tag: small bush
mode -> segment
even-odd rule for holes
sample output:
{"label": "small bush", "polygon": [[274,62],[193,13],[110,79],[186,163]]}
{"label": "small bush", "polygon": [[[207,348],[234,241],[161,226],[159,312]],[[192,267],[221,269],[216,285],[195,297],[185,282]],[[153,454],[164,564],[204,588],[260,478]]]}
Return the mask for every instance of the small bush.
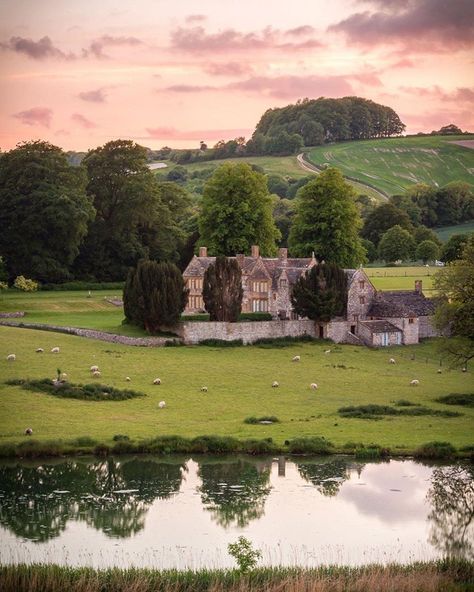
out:
{"label": "small bush", "polygon": [[261,321],[271,321],[272,317],[271,313],[265,312],[248,312],[246,313],[240,313],[238,320],[239,322],[254,321],[258,322]]}
{"label": "small bush", "polygon": [[454,446],[448,442],[444,442],[434,441],[422,445],[415,450],[414,454],[415,458],[436,459],[448,459],[452,458],[456,454],[456,450]]}
{"label": "small bush", "polygon": [[398,409],[385,405],[368,404],[366,405],[342,407],[338,409],[339,416],[347,418],[353,418],[379,420],[384,416],[426,416],[457,417],[463,414],[456,412],[432,409],[422,406],[412,406],[411,404],[406,408]]}
{"label": "small bush", "polygon": [[456,405],[470,407],[474,407],[474,393],[453,393],[434,399],[435,402],[442,403],[448,405]]}
{"label": "small bush", "polygon": [[112,439],[113,439],[114,442],[123,441],[129,441],[130,439],[128,435],[119,434],[115,434]]}
{"label": "small bush", "polygon": [[409,401],[405,399],[401,399],[399,400],[393,402],[393,403],[395,406],[404,407],[416,406],[418,404]]}
{"label": "small bush", "polygon": [[250,439],[243,442],[242,443],[241,451],[248,454],[255,455],[260,455],[273,454],[278,453],[279,449],[273,442],[271,438],[269,438],[262,440],[256,440]]}
{"label": "small bush", "polygon": [[51,456],[55,457],[63,455],[64,449],[62,442],[58,441],[52,441],[40,442],[36,440],[26,440],[17,445],[16,450],[16,456],[24,458],[36,458],[44,456]]}
{"label": "small bush", "polygon": [[355,454],[356,458],[363,459],[376,459],[385,458],[390,455],[390,451],[388,448],[384,448],[376,444],[370,444],[366,446],[362,445],[355,448]]}
{"label": "small bush", "polygon": [[96,456],[100,456],[104,457],[109,455],[110,453],[110,447],[103,443],[101,443],[96,445],[93,451],[93,452]]}
{"label": "small bush", "polygon": [[43,291],[79,291],[86,290],[84,291],[105,290],[116,290],[122,293],[124,285],[124,282],[92,282],[76,280],[59,284],[46,283],[41,285],[40,290]]}
{"label": "small bush", "polygon": [[68,442],[70,445],[78,447],[92,447],[97,445],[97,441],[90,437],[86,436],[83,436],[76,438]]}
{"label": "small bush", "polygon": [[126,440],[122,440],[115,442],[111,449],[113,454],[127,454],[135,452],[136,448],[133,442]]}
{"label": "small bush", "polygon": [[296,343],[303,342],[303,343],[308,342],[321,343],[322,340],[314,338],[308,335],[301,335],[303,336],[291,337],[292,336],[273,338],[263,338],[256,340],[253,344],[263,348],[286,347],[290,346]]}
{"label": "small bush", "polygon": [[291,454],[329,454],[332,450],[332,444],[323,437],[315,437],[311,438],[298,438],[289,441],[288,449]]}
{"label": "small bush", "polygon": [[61,398],[69,398],[93,401],[118,401],[147,396],[144,394],[136,391],[125,389],[117,389],[113,387],[96,383],[86,385],[70,383],[57,383],[50,379],[33,380],[17,379],[7,380],[5,384],[19,386],[25,390],[37,392],[43,392]]}
{"label": "small bush", "polygon": [[228,544],[228,552],[237,562],[239,571],[243,573],[247,573],[256,567],[258,559],[262,557],[262,552],[252,549],[252,543],[244,537],[240,536],[237,542]]}
{"label": "small bush", "polygon": [[199,345],[205,346],[216,347],[238,347],[243,345],[242,339],[233,340],[229,341],[217,339],[206,339],[199,342]]}
{"label": "small bush", "polygon": [[280,420],[275,416],[263,416],[256,418],[258,417],[251,416],[253,417],[248,417],[244,419],[244,423],[249,424],[258,424],[264,421],[267,422],[277,423]]}
{"label": "small bush", "polygon": [[191,451],[195,452],[215,454],[229,453],[238,452],[240,447],[239,441],[232,437],[222,436],[202,436],[193,439],[191,443],[192,448]]}
{"label": "small bush", "polygon": [[33,280],[26,278],[22,275],[16,277],[13,284],[16,289],[26,292],[32,292],[38,290],[39,284]]}

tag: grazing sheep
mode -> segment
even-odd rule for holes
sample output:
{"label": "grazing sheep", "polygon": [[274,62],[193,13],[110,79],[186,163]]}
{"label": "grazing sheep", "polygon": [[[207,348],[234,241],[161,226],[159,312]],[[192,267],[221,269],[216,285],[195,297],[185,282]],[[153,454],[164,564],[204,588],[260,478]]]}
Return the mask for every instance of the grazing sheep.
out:
{"label": "grazing sheep", "polygon": [[160,401],[158,405],[159,408],[161,409],[166,407],[166,405],[165,401]]}
{"label": "grazing sheep", "polygon": [[467,372],[467,368],[465,367],[463,367],[462,370],[462,372]]}
{"label": "grazing sheep", "polygon": [[390,358],[389,361],[390,364],[395,364],[395,360],[394,358]]}
{"label": "grazing sheep", "polygon": [[415,379],[413,380],[411,380],[410,385],[413,386],[418,386],[419,384],[419,380]]}
{"label": "grazing sheep", "polygon": [[200,392],[208,392],[208,387],[206,386],[202,386],[200,390],[202,391]]}
{"label": "grazing sheep", "polygon": [[442,372],[441,368],[438,368],[437,373],[439,374],[443,373]]}
{"label": "grazing sheep", "polygon": [[16,355],[12,353],[12,354],[7,355],[6,359],[8,360],[6,361],[12,362],[10,361],[15,361],[16,359]]}
{"label": "grazing sheep", "polygon": [[155,385],[159,385],[161,384],[161,380],[160,378],[156,378],[153,380],[153,384]]}
{"label": "grazing sheep", "polygon": [[69,376],[65,373],[61,373],[60,378],[62,381],[66,381],[68,377]]}
{"label": "grazing sheep", "polygon": [[295,355],[292,359],[293,362],[298,362],[300,361],[300,357],[299,355]]}
{"label": "grazing sheep", "polygon": [[44,351],[44,349],[42,348],[37,348],[36,351],[36,353],[43,353]]}
{"label": "grazing sheep", "polygon": [[327,354],[330,354],[331,352],[330,348],[329,350],[327,350],[323,353]]}
{"label": "grazing sheep", "polygon": [[51,349],[51,353],[55,354],[58,353],[59,353],[60,349],[59,347],[54,347]]}
{"label": "grazing sheep", "polygon": [[279,383],[276,381],[275,380],[272,384],[272,388],[276,388],[279,387]]}
{"label": "grazing sheep", "polygon": [[100,378],[101,374],[102,373],[98,370],[95,370],[92,374],[93,377],[96,378]]}
{"label": "grazing sheep", "polygon": [[33,434],[33,432],[32,428],[27,428],[24,433],[26,434],[24,435],[28,435],[28,436]]}
{"label": "grazing sheep", "polygon": [[316,390],[318,387],[319,386],[315,383],[311,383],[310,386],[310,387],[312,390]]}
{"label": "grazing sheep", "polygon": [[126,379],[125,380],[128,382],[132,381],[130,380],[132,379],[128,376],[124,378]]}
{"label": "grazing sheep", "polygon": [[92,373],[98,371],[99,371],[99,367],[96,365],[92,365],[90,368],[90,370]]}

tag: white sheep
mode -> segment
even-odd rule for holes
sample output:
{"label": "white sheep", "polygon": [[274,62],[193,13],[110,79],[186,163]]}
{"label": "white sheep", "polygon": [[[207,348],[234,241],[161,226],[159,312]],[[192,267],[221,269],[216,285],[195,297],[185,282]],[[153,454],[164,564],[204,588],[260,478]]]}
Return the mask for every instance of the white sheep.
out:
{"label": "white sheep", "polygon": [[12,353],[12,354],[7,355],[6,360],[7,358],[7,361],[11,362],[16,360],[16,355]]}
{"label": "white sheep", "polygon": [[25,430],[25,435],[32,435],[33,433],[33,432],[32,428],[28,428],[26,429]]}
{"label": "white sheep", "polygon": [[158,405],[159,408],[162,409],[166,407],[166,405],[165,401],[160,401]]}
{"label": "white sheep", "polygon": [[437,371],[438,374],[441,374],[442,372],[441,368],[438,368]]}
{"label": "white sheep", "polygon": [[314,390],[318,389],[318,385],[315,383],[311,383],[310,386],[311,389]]}
{"label": "white sheep", "polygon": [[36,351],[36,353],[43,353],[44,351],[44,349],[42,348],[37,348]]}
{"label": "white sheep", "polygon": [[293,362],[298,362],[300,361],[300,357],[299,355],[295,355],[292,359]]}
{"label": "white sheep", "polygon": [[208,392],[208,387],[206,386],[202,386],[200,390],[202,391],[200,392]]}
{"label": "white sheep", "polygon": [[129,382],[131,381],[131,378],[128,376],[126,376],[125,379],[128,383]]}
{"label": "white sheep", "polygon": [[66,381],[68,377],[67,373],[61,373],[60,378],[61,380]]}
{"label": "white sheep", "polygon": [[272,386],[272,388],[276,388],[279,387],[279,383],[277,381],[273,381]]}
{"label": "white sheep", "polygon": [[161,384],[161,380],[160,378],[156,378],[153,380],[153,384],[155,385],[159,385]]}
{"label": "white sheep", "polygon": [[58,353],[59,353],[60,349],[59,347],[54,347],[51,349],[51,353],[55,354]]}
{"label": "white sheep", "polygon": [[413,386],[418,386],[419,384],[419,380],[415,379],[413,379],[412,381],[411,379],[410,385]]}
{"label": "white sheep", "polygon": [[390,358],[389,361],[390,364],[394,364],[396,363],[394,358]]}
{"label": "white sheep", "polygon": [[99,367],[96,365],[92,365],[90,368],[90,372],[94,372],[99,371]]}
{"label": "white sheep", "polygon": [[94,370],[96,371],[92,372],[92,376],[95,378],[99,378],[101,376],[101,372],[98,370]]}
{"label": "white sheep", "polygon": [[329,350],[327,350],[324,352],[326,355],[331,353],[331,352],[330,348]]}

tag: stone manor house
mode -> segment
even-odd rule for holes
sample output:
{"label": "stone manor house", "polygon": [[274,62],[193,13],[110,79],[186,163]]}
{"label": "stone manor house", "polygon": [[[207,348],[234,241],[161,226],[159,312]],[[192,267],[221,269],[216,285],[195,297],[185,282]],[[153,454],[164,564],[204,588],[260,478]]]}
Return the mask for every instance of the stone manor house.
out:
{"label": "stone manor house", "polygon": [[[345,342],[375,346],[418,343],[419,339],[437,335],[431,321],[434,310],[434,303],[423,295],[421,280],[415,280],[414,291],[377,291],[364,271],[360,269],[345,269],[348,281],[348,293],[347,312],[345,317],[332,319],[329,323],[315,323],[314,336],[332,338],[335,342]],[[265,258],[260,256],[258,246],[252,246],[251,255],[237,254],[235,258],[241,268],[243,289],[242,312],[269,312],[275,320],[294,320],[299,319],[292,308],[290,297],[292,287],[296,280],[318,263],[314,255],[310,258],[289,258],[287,248],[280,248],[277,258]],[[207,257],[207,247],[200,247],[199,256],[194,256],[183,273],[183,277],[189,290],[189,298],[184,314],[203,313],[204,309],[202,291],[204,274],[209,265],[215,261],[215,257]]]}

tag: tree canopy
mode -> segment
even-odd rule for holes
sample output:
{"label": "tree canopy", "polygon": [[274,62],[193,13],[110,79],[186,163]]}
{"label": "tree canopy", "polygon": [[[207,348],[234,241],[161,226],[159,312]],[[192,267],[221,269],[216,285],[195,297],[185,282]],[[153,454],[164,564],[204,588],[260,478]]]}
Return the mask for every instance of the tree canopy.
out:
{"label": "tree canopy", "polygon": [[383,234],[393,226],[397,225],[411,232],[413,228],[408,214],[395,206],[394,203],[384,203],[375,208],[368,216],[365,221],[361,233],[363,237],[369,240],[377,247]]}
{"label": "tree canopy", "polygon": [[280,234],[274,223],[272,216],[272,200],[269,194],[265,176],[253,170],[249,165],[242,163],[226,163],[216,169],[212,176],[205,185],[199,222],[201,239],[200,244],[207,246],[211,254],[229,256],[239,253],[249,252],[251,245],[259,245],[262,255],[269,256],[276,254],[276,241],[280,238]]}
{"label": "tree canopy", "polygon": [[10,279],[21,274],[45,282],[59,282],[71,278],[71,266],[79,251],[79,247],[87,231],[87,224],[93,220],[95,213],[91,198],[86,195],[86,176],[83,169],[68,165],[66,154],[59,148],[45,141],[34,141],[20,144],[14,149],[0,156],[0,253],[4,257]]}
{"label": "tree canopy", "polygon": [[297,257],[308,257],[313,250],[319,259],[345,267],[354,267],[365,261],[365,250],[361,242],[358,232],[362,224],[358,210],[354,200],[355,194],[351,186],[346,183],[342,175],[337,169],[329,168],[304,186],[300,191],[296,200],[296,213],[291,228],[289,238],[289,247],[292,254]]}
{"label": "tree canopy", "polygon": [[380,240],[378,248],[379,256],[386,261],[391,262],[408,259],[414,255],[415,246],[414,241],[410,233],[399,225],[395,225],[385,232]]}
{"label": "tree canopy", "polygon": [[206,311],[209,312],[211,321],[217,321],[236,322],[240,314],[243,295],[242,281],[241,276],[241,270],[236,260],[221,256],[217,256],[214,264],[209,265],[204,275],[202,293]]}

